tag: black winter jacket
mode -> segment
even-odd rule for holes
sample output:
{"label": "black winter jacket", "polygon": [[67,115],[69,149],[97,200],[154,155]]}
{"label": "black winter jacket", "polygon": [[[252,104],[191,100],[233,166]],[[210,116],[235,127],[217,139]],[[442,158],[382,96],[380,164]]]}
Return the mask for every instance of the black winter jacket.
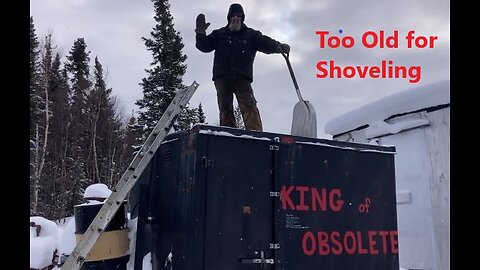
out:
{"label": "black winter jacket", "polygon": [[278,53],[277,49],[279,42],[263,34],[259,31],[248,27],[242,23],[241,31],[231,32],[227,26],[214,30],[208,35],[196,33],[196,47],[201,51],[206,53],[215,50],[214,56],[213,75],[212,80],[225,75],[243,75],[253,83],[253,64],[256,53],[258,51],[268,54],[274,53]]}

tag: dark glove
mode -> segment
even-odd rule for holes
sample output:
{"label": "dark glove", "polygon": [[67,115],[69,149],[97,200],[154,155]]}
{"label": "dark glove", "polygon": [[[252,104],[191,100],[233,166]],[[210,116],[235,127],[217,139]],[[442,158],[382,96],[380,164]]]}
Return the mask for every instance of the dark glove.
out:
{"label": "dark glove", "polygon": [[206,29],[209,27],[210,23],[206,23],[205,19],[205,15],[203,14],[199,14],[196,19],[196,27],[195,32],[201,34],[206,34]]}
{"label": "dark glove", "polygon": [[290,46],[288,44],[282,43],[284,44],[279,44],[277,48],[278,52],[282,53],[280,52],[282,52],[286,54],[289,54],[290,50]]}

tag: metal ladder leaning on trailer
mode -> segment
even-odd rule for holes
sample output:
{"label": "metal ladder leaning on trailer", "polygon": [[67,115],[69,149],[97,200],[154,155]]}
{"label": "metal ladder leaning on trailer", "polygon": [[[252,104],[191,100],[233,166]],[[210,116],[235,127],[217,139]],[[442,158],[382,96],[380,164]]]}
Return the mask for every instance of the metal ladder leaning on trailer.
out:
{"label": "metal ladder leaning on trailer", "polygon": [[177,117],[190,100],[199,85],[195,80],[189,87],[179,90],[154,128],[147,138],[141,149],[138,151],[133,160],[118,182],[113,191],[97,214],[80,241],[79,241],[61,269],[64,270],[76,270],[80,269],[84,262],[87,255],[90,251],[101,234],[114,216],[124,200],[137,181],[139,177],[150,161],[163,140],[167,136]]}

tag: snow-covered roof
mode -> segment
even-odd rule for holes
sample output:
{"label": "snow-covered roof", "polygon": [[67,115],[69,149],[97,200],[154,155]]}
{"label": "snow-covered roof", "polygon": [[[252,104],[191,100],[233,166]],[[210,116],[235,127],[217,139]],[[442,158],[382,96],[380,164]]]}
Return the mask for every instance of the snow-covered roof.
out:
{"label": "snow-covered roof", "polygon": [[450,103],[450,80],[445,80],[437,82],[419,86],[390,95],[355,109],[337,117],[327,122],[324,129],[327,134],[336,135],[350,131],[362,126],[367,125],[388,119],[391,116],[420,110]]}

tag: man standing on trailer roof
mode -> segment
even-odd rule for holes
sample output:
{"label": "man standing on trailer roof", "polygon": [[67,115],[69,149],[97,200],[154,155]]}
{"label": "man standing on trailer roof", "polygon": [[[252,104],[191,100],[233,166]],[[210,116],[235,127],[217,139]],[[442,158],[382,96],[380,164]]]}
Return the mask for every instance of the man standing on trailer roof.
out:
{"label": "man standing on trailer roof", "polygon": [[215,50],[214,56],[213,73],[212,79],[216,89],[220,120],[220,126],[236,127],[233,105],[233,96],[234,94],[238,102],[246,129],[251,130],[263,131],[261,119],[251,85],[253,81],[253,64],[256,52],[259,51],[266,54],[279,53],[283,52],[287,54],[290,52],[290,46],[275,40],[263,34],[259,31],[248,27],[244,24],[245,18],[243,8],[240,4],[236,3],[229,6],[227,17],[228,24],[221,28],[214,30],[207,36],[206,31],[210,24],[205,22],[205,14],[199,14],[196,19],[196,47],[201,51],[207,53]]}

